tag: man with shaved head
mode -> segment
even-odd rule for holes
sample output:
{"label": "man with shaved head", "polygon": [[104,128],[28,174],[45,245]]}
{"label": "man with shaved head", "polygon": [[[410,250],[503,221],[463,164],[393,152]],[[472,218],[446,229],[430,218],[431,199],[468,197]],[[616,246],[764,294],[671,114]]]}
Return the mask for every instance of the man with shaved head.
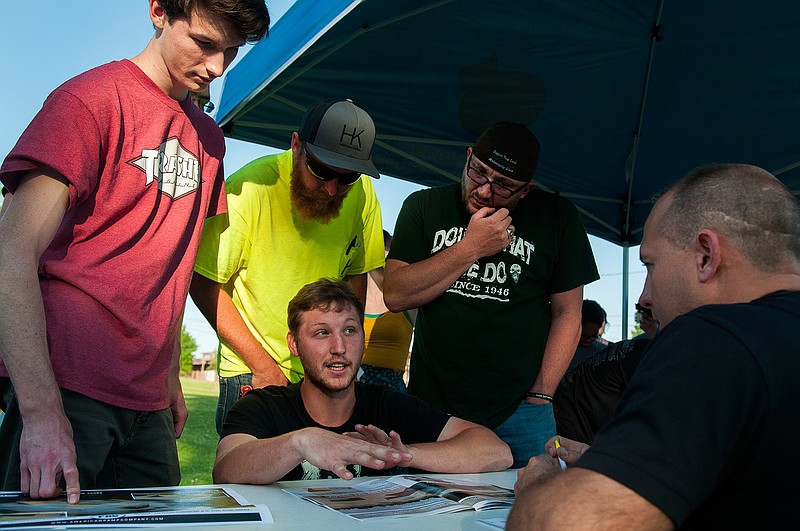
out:
{"label": "man with shaved head", "polygon": [[[516,505],[509,518],[508,529],[561,528],[667,529],[672,527],[712,529],[751,529],[790,521],[800,497],[797,408],[800,398],[797,377],[800,367],[800,203],[786,187],[767,171],[753,166],[728,164],[701,167],[689,173],[657,201],[646,223],[640,253],[648,273],[641,300],[663,327],[646,351],[612,419],[596,436],[591,447],[562,438],[559,450],[551,439],[546,446],[549,455],[536,456],[518,476]],[[556,455],[570,465],[564,473],[558,465]]]}

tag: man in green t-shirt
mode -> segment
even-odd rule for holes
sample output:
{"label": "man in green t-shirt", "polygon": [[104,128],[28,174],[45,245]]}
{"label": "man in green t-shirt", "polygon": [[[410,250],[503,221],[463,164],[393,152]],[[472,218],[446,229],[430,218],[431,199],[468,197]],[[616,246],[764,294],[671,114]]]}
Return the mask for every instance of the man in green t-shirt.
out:
{"label": "man in green t-shirt", "polygon": [[220,398],[216,422],[218,434],[228,410],[248,389],[298,382],[303,374],[302,365],[290,353],[286,341],[287,332],[286,309],[288,302],[302,286],[324,277],[347,281],[363,301],[366,294],[366,272],[384,265],[382,225],[380,209],[370,177],[380,178],[370,158],[375,132],[373,121],[367,113],[349,100],[325,100],[308,109],[297,132],[292,133],[290,150],[256,159],[232,175],[226,182],[228,213],[208,219],[205,224],[190,290],[193,300],[215,329],[220,340],[218,369],[220,376]]}
{"label": "man in green t-shirt", "polygon": [[416,192],[407,198],[399,215],[385,270],[384,295],[387,307],[393,311],[417,307],[418,312],[411,358],[409,392],[450,413],[490,427],[512,448],[516,467],[525,465],[530,457],[541,452],[548,437],[556,434],[551,399],[574,353],[580,334],[583,285],[599,278],[588,239],[574,205],[558,195],[536,190],[532,178],[539,160],[539,141],[524,125],[504,122],[489,127],[467,151],[460,183]]}

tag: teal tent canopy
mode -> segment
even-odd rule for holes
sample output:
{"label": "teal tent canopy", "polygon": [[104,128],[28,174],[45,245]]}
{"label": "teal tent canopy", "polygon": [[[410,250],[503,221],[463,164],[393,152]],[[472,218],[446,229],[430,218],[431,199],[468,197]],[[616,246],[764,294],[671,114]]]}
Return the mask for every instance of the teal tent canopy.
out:
{"label": "teal tent canopy", "polygon": [[782,179],[796,194],[800,185],[800,8],[795,1],[559,0],[390,0],[298,0],[275,25],[269,38],[252,49],[226,76],[216,117],[227,136],[285,149],[307,106],[326,97],[349,97],[373,116],[379,137],[372,157],[381,173],[428,186],[458,180],[465,161],[465,150],[485,127],[498,120],[524,122],[540,138],[543,156],[535,179],[541,187],[563,194],[577,205],[589,232],[626,248],[639,242],[653,194],[695,166],[711,162],[743,162],[762,166]]}

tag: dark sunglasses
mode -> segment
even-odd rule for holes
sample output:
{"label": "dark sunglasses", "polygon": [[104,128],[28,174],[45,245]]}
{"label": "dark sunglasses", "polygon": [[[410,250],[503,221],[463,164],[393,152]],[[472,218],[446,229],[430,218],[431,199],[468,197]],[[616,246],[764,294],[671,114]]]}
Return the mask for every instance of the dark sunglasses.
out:
{"label": "dark sunglasses", "polygon": [[322,181],[329,181],[337,179],[339,184],[346,186],[352,186],[361,176],[361,172],[349,172],[339,173],[328,167],[312,159],[308,151],[305,142],[303,145],[303,152],[305,156],[307,168],[312,175]]}
{"label": "dark sunglasses", "polygon": [[635,305],[635,309],[639,312],[648,316],[652,318],[652,310],[643,306],[637,302]]}

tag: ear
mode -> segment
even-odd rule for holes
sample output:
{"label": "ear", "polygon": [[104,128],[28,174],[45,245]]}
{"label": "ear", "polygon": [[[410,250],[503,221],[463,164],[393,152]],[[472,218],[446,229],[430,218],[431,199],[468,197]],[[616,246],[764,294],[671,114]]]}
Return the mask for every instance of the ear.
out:
{"label": "ear", "polygon": [[302,141],[299,136],[299,132],[293,132],[292,134],[290,147],[294,153],[294,156],[297,157],[302,150]]}
{"label": "ear", "polygon": [[287,344],[292,355],[299,357],[296,340],[292,333],[288,331],[287,336]]}
{"label": "ear", "polygon": [[159,0],[149,0],[149,14],[152,22],[154,26],[157,30],[163,29],[167,22],[166,12],[160,4]]}
{"label": "ear", "polygon": [[719,269],[721,262],[721,247],[718,235],[713,231],[709,229],[702,229],[697,235],[695,242],[695,253],[696,265],[698,273],[698,279],[702,284],[711,281],[716,275]]}
{"label": "ear", "polygon": [[523,190],[520,195],[520,199],[524,197],[535,189],[537,185],[534,181],[531,181]]}

